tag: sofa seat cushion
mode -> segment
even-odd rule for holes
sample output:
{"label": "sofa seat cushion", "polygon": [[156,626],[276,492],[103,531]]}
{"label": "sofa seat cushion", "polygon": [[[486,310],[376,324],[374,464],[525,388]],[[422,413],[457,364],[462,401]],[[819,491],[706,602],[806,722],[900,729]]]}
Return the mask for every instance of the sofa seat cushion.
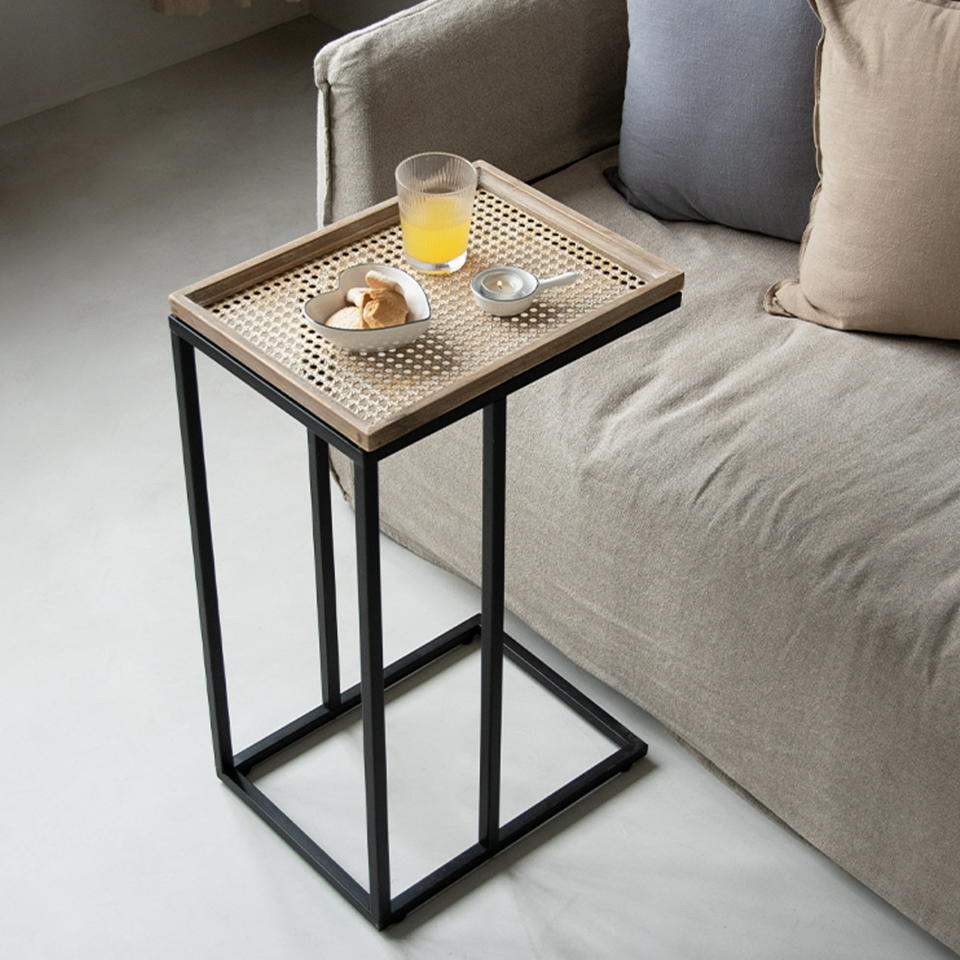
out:
{"label": "sofa seat cushion", "polygon": [[[510,609],[576,661],[645,707],[814,844],[925,927],[960,947],[960,579],[960,347],[951,343],[848,333],[766,315],[761,293],[796,258],[796,244],[702,223],[661,223],[627,204],[605,184],[601,171],[617,159],[606,151],[539,183],[543,190],[686,269],[687,285],[681,309],[511,396],[508,408],[507,600]],[[479,580],[480,422],[474,415],[383,463],[382,521],[393,537],[474,581]]]}

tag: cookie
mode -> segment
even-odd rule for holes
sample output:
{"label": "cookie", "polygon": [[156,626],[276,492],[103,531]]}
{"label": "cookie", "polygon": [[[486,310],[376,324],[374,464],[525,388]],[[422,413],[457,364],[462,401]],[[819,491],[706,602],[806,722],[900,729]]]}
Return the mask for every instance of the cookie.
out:
{"label": "cookie", "polygon": [[368,286],[375,290],[389,290],[399,293],[403,293],[400,285],[390,279],[384,274],[376,270],[370,270],[365,275],[365,280]]}
{"label": "cookie", "polygon": [[364,326],[368,328],[383,328],[403,324],[407,318],[407,305],[404,297],[394,290],[388,290],[374,287],[370,292],[370,296],[363,305],[362,315]]}
{"label": "cookie", "polygon": [[343,329],[364,329],[364,324],[360,309],[356,306],[345,306],[330,316],[326,322],[327,326]]}
{"label": "cookie", "polygon": [[363,307],[370,294],[370,288],[366,287],[355,287],[348,290],[346,295],[347,301],[362,310]]}

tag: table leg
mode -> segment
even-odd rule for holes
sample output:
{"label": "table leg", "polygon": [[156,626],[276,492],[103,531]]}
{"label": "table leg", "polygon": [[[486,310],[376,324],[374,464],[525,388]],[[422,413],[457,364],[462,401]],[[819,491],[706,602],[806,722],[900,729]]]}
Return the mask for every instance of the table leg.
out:
{"label": "table leg", "polygon": [[328,444],[313,433],[308,432],[308,452],[309,458],[317,607],[320,648],[322,703],[334,709],[339,707],[341,703],[336,594],[329,470]]}
{"label": "table leg", "polygon": [[481,732],[480,755],[479,841],[488,850],[497,849],[500,839],[500,795],[503,655],[506,426],[506,399],[498,399],[483,409],[483,488],[481,614]]}
{"label": "table leg", "polygon": [[[483,408],[483,540],[481,612],[384,668],[383,659],[378,470],[380,456],[349,448],[354,467],[361,657],[361,683],[340,691],[327,454],[324,423],[302,420],[312,436],[309,447],[324,696],[340,702],[321,704],[233,756],[232,750],[194,352],[196,347],[284,408],[300,409],[176,318],[170,317],[213,743],[218,774],[227,786],[380,930],[394,922],[633,764],[646,753],[646,744],[558,673],[503,632],[506,434],[506,400],[493,400]],[[481,642],[481,704],[479,840],[395,896],[391,896],[384,687],[395,684],[480,634]],[[256,786],[254,769],[359,705],[362,711],[369,883],[366,890]],[[616,750],[506,823],[501,823],[500,800],[503,656],[616,745]]]}
{"label": "table leg", "polygon": [[382,639],[381,580],[380,568],[378,466],[373,458],[362,457],[355,461],[355,495],[361,670],[360,692],[363,732],[370,908],[371,919],[379,929],[390,923],[391,903],[388,828],[387,779],[384,702],[384,673]]}
{"label": "table leg", "polygon": [[222,778],[233,773],[234,768],[213,548],[194,347],[173,332],[173,352],[187,493],[198,599],[210,719],[217,775]]}

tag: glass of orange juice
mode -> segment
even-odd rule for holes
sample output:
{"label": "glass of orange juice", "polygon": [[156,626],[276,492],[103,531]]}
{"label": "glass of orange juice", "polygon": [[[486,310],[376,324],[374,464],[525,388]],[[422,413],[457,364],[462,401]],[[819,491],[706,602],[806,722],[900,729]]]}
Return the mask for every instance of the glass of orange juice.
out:
{"label": "glass of orange juice", "polygon": [[466,262],[470,222],[474,195],[477,183],[477,171],[470,162],[459,156],[447,153],[421,153],[408,158],[398,165],[396,172],[401,227],[406,258],[417,269],[434,273],[453,273]]}

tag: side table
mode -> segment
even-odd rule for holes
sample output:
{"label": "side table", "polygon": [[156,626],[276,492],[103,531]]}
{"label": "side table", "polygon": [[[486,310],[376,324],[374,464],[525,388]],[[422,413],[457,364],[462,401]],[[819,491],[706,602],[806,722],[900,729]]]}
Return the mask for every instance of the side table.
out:
{"label": "side table", "polygon": [[[480,160],[469,261],[454,276],[418,276],[431,301],[434,319],[429,332],[411,345],[384,353],[348,354],[322,340],[301,317],[300,305],[317,291],[334,286],[339,271],[352,263],[378,261],[404,267],[396,198],[170,295],[170,320],[215,764],[219,778],[381,930],[644,756],[647,745],[504,631],[504,552],[507,395],[680,306],[683,274],[660,259]],[[322,702],[314,709],[236,753],[230,726],[195,361],[197,348],[307,428],[314,535]],[[378,463],[401,449],[476,411],[483,410],[481,612],[387,666],[383,659],[379,537]],[[388,829],[384,690],[457,647],[480,639],[481,652],[480,780],[477,842],[401,893],[391,892]],[[253,772],[260,763],[358,706],[362,716],[369,878],[366,888],[340,866],[255,785]],[[504,655],[604,735],[616,746],[610,755],[509,822],[500,822],[500,787],[502,676]],[[340,683],[328,455],[330,445],[348,456],[354,466],[361,675],[360,684],[343,690]],[[497,263],[517,263],[541,276],[578,269],[581,281],[551,294],[515,318],[483,315],[471,302],[468,286],[474,272]]]}

